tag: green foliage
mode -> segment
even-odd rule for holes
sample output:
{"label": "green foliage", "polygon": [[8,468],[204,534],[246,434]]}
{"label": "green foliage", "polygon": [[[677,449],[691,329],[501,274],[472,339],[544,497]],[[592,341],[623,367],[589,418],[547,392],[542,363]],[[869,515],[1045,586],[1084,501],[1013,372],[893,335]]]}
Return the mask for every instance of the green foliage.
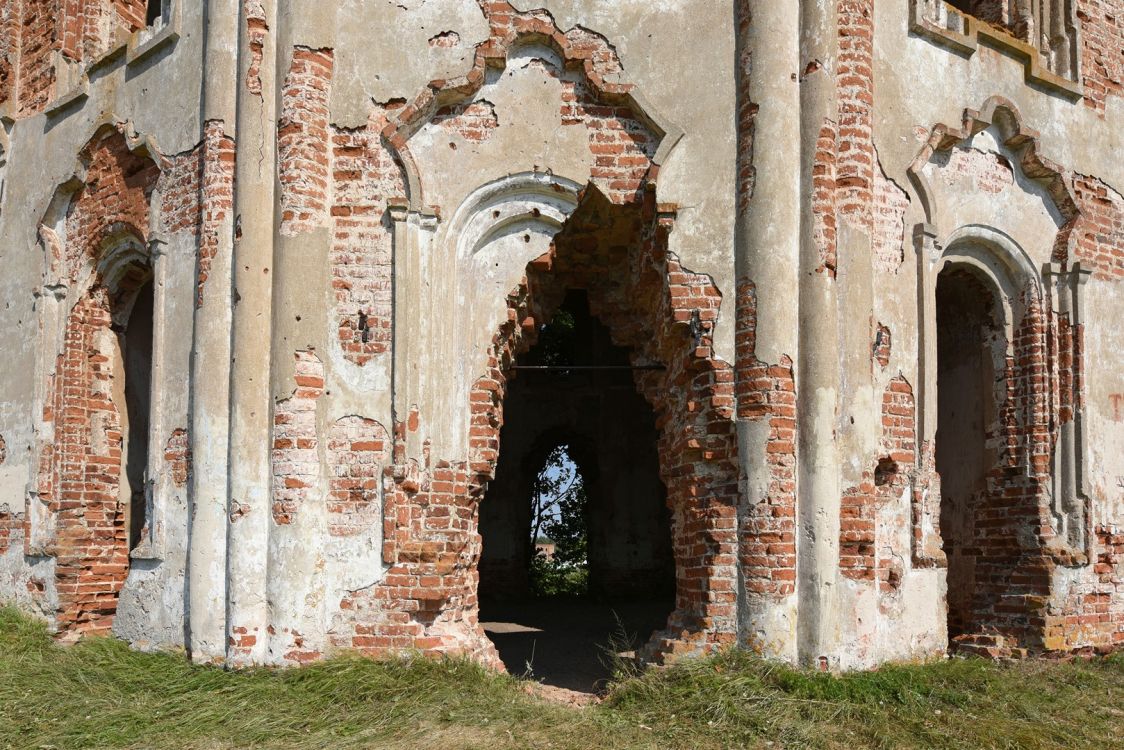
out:
{"label": "green foliage", "polygon": [[536,597],[583,597],[588,591],[588,567],[564,567],[555,560],[548,559],[543,553],[539,552],[531,559],[530,576],[531,594]]}
{"label": "green foliage", "polygon": [[550,322],[540,327],[535,345],[527,354],[526,364],[556,366],[561,365],[576,364],[576,319],[571,311],[563,307],[556,312]]}
{"label": "green foliage", "polygon": [[561,445],[551,451],[535,480],[532,491],[533,508],[531,538],[533,544],[543,536],[555,543],[553,553],[549,556],[534,546],[535,552],[531,560],[530,579],[532,593],[537,596],[584,596],[588,590],[588,547],[587,526],[588,498],[580,472],[569,456],[567,446]]}
{"label": "green foliage", "polygon": [[454,659],[401,659],[377,662],[346,656],[300,669],[230,672],[191,664],[182,654],[143,654],[111,639],[91,638],[69,648],[55,645],[41,623],[0,607],[0,749],[81,750],[107,748],[163,750],[423,748],[507,750],[612,748],[616,750],[772,748],[1026,748],[1118,748],[1124,721],[1124,655],[1073,664],[1038,661],[999,665],[975,659],[956,659],[836,676],[778,666],[741,651],[621,677],[601,705],[576,710],[532,698],[516,678],[489,674],[471,663]]}

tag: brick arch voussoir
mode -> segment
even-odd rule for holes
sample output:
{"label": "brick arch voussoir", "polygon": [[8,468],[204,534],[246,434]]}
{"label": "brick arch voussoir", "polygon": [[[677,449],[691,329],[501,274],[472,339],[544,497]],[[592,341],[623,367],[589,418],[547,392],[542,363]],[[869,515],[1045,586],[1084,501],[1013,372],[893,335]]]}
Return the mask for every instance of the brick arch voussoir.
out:
{"label": "brick arch voussoir", "polygon": [[[596,100],[603,103],[628,107],[652,133],[657,142],[645,182],[654,186],[661,165],[683,134],[682,130],[658,114],[631,83],[609,81],[598,66],[598,61],[607,61],[618,71],[620,66],[616,52],[604,37],[579,26],[564,33],[557,25],[552,15],[543,9],[519,12],[506,0],[477,0],[490,26],[490,36],[475,48],[472,68],[463,75],[453,78],[432,80],[407,103],[388,114],[381,135],[406,174],[406,188],[410,206],[418,210],[424,206],[423,192],[415,159],[408,141],[424,125],[433,120],[439,110],[468,102],[484,86],[487,68],[505,68],[511,51],[521,45],[538,42],[550,47],[561,57],[563,66],[580,69]],[[578,35],[595,43],[578,43]]]}

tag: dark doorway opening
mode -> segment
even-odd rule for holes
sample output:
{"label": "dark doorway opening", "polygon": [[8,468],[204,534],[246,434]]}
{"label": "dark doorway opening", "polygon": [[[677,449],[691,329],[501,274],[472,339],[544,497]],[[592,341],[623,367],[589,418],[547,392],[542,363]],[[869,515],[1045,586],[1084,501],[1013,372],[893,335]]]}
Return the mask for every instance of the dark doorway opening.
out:
{"label": "dark doorway opening", "polygon": [[509,672],[529,675],[551,685],[582,691],[595,690],[610,677],[615,658],[627,659],[663,625],[674,608],[675,570],[665,488],[659,476],[658,433],[654,411],[636,389],[629,350],[614,345],[607,329],[591,312],[585,291],[569,290],[550,322],[539,327],[537,343],[518,359],[505,399],[497,470],[479,509],[483,546],[480,568],[481,620]]}
{"label": "dark doorway opening", "polygon": [[989,437],[994,437],[998,417],[996,406],[996,373],[994,346],[1002,330],[995,317],[996,296],[969,271],[952,268],[939,274],[936,295],[938,360],[938,425],[936,441],[936,467],[941,479],[940,529],[948,562],[947,574],[948,632],[950,641],[961,635],[982,633],[990,623],[989,613],[999,593],[993,589],[1002,582],[996,579],[997,565],[1017,554],[1017,544],[997,537],[987,492],[987,477],[997,461],[994,449],[989,448]]}
{"label": "dark doorway opening", "polygon": [[147,521],[147,501],[146,483],[149,454],[149,443],[151,408],[151,379],[153,344],[154,284],[150,279],[138,290],[124,331],[119,334],[124,370],[124,391],[127,422],[124,481],[127,486],[128,506],[128,546],[132,551],[142,542]]}

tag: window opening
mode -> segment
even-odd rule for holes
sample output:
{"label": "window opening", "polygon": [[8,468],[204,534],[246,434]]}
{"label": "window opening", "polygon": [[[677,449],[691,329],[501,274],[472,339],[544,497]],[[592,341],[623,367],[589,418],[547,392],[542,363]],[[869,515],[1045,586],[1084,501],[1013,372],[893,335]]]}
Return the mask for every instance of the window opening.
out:
{"label": "window opening", "polygon": [[127,422],[124,478],[128,485],[128,528],[129,550],[135,549],[142,540],[147,520],[146,476],[149,454],[149,433],[151,414],[151,379],[153,339],[154,285],[150,279],[138,292],[123,333],[119,333],[124,367],[124,390]]}
{"label": "window opening", "polygon": [[147,26],[155,25],[162,18],[163,4],[164,0],[147,0],[146,21]]}
{"label": "window opening", "polygon": [[533,550],[530,567],[530,590],[533,596],[585,596],[588,592],[589,567],[588,552],[588,497],[580,470],[569,453],[569,446],[563,444],[552,449],[535,479],[532,491],[532,514],[529,540]]}

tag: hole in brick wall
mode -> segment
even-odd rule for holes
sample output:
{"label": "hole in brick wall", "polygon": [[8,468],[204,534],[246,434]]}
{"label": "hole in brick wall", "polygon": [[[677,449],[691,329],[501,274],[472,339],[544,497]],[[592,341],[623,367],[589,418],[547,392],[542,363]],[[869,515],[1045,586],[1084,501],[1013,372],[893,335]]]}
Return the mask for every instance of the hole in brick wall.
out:
{"label": "hole in brick wall", "polygon": [[897,471],[897,464],[889,457],[884,457],[879,460],[875,470],[874,477],[876,486],[884,486],[891,483]]}
{"label": "hole in brick wall", "polygon": [[368,316],[363,310],[358,311],[357,328],[360,334],[361,343],[368,343],[371,339],[371,331]]}
{"label": "hole in brick wall", "polygon": [[124,477],[127,485],[121,495],[128,494],[128,533],[130,550],[134,549],[142,540],[147,520],[147,502],[145,483],[149,452],[149,432],[151,408],[151,377],[153,336],[154,284],[150,279],[138,292],[124,331],[120,336],[124,374],[124,390],[127,424],[127,430],[123,431],[127,440]]}
{"label": "hole in brick wall", "polygon": [[1022,551],[1018,540],[1030,518],[1017,493],[1009,491],[1001,481],[995,449],[990,447],[1004,437],[999,396],[1005,377],[1006,340],[996,340],[1002,333],[997,308],[998,298],[991,285],[970,271],[953,266],[940,273],[936,290],[938,420],[935,461],[941,481],[940,526],[947,563],[949,640],[1002,631],[1012,632],[1026,625],[1026,597],[1019,584]]}
{"label": "hole in brick wall", "polygon": [[529,667],[537,679],[571,689],[588,690],[610,676],[603,662],[605,648],[632,653],[665,623],[674,606],[675,574],[666,488],[660,478],[655,415],[647,400],[636,391],[628,350],[613,344],[608,328],[590,312],[586,291],[570,289],[548,324],[539,326],[536,345],[517,359],[520,366],[552,368],[545,370],[522,370],[508,383],[497,471],[480,506],[480,530],[483,542],[480,570],[481,620],[510,672],[521,674]]}

